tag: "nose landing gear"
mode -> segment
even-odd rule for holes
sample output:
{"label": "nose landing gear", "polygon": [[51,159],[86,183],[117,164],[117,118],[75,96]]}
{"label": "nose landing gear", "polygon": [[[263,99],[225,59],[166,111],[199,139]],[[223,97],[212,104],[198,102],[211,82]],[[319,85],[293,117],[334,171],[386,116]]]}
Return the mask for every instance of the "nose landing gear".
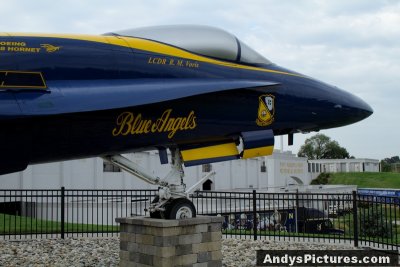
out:
{"label": "nose landing gear", "polygon": [[171,149],[172,160],[171,169],[164,179],[149,174],[137,164],[120,155],[106,156],[103,159],[145,181],[151,184],[160,186],[159,187],[158,195],[153,200],[148,210],[151,218],[176,219],[196,218],[196,210],[194,205],[188,198],[189,193],[193,192],[200,184],[211,176],[215,174],[214,172],[209,173],[188,190],[186,190],[186,186],[183,181],[184,176],[183,163],[178,149]]}

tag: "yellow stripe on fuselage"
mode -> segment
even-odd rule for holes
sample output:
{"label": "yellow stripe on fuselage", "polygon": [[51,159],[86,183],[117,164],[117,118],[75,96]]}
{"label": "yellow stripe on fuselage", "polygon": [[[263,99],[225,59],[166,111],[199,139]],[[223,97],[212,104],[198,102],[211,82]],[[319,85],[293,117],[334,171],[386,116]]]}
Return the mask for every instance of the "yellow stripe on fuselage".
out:
{"label": "yellow stripe on fuselage", "polygon": [[258,157],[272,155],[274,147],[275,146],[268,146],[266,147],[261,147],[249,149],[245,149],[243,152],[242,159],[244,159]]}
{"label": "yellow stripe on fuselage", "polygon": [[191,161],[209,159],[226,157],[231,156],[236,156],[239,154],[235,143],[225,143],[227,144],[222,144],[203,147],[185,150],[181,150],[181,154],[184,161]]}
{"label": "yellow stripe on fuselage", "polygon": [[188,51],[154,41],[139,38],[122,36],[103,36],[99,35],[61,34],[14,33],[5,33],[4,36],[21,37],[36,37],[57,38],[78,40],[109,44],[136,49],[149,52],[186,59],[213,64],[221,66],[264,72],[301,77],[306,78],[303,76],[298,74],[250,66],[233,63],[214,59],[188,52]]}

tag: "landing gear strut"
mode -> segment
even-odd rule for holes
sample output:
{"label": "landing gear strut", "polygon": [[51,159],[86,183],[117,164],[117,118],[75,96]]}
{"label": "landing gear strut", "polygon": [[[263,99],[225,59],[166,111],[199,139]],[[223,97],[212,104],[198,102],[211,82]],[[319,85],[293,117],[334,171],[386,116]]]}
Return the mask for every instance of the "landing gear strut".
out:
{"label": "landing gear strut", "polygon": [[194,185],[190,189],[186,190],[186,186],[183,180],[184,176],[183,163],[178,149],[171,149],[172,160],[171,165],[171,169],[164,179],[149,174],[137,164],[120,155],[106,156],[102,158],[111,163],[145,181],[151,184],[159,186],[158,194],[152,202],[148,210],[151,218],[176,219],[183,219],[196,217],[196,209],[192,202],[188,199],[188,195],[192,192],[203,182],[216,173],[213,172],[209,173]]}

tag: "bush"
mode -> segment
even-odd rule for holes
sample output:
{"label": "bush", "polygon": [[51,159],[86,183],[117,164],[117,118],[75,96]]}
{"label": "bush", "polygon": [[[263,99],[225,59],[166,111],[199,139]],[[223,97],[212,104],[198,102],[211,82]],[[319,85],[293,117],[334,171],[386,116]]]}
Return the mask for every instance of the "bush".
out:
{"label": "bush", "polygon": [[360,219],[360,234],[363,236],[368,236],[374,238],[378,237],[385,238],[389,238],[392,234],[390,223],[389,224],[386,222],[387,218],[383,214],[381,205],[375,205],[365,210],[364,209],[364,214],[360,214],[361,218]]}
{"label": "bush", "polygon": [[318,177],[311,181],[310,185],[315,185],[328,184],[329,178],[330,178],[330,174],[328,173],[322,173],[318,175]]}
{"label": "bush", "polygon": [[358,202],[357,200],[357,207],[360,208],[367,209],[371,207],[373,205],[372,202],[368,201],[363,201],[359,200]]}

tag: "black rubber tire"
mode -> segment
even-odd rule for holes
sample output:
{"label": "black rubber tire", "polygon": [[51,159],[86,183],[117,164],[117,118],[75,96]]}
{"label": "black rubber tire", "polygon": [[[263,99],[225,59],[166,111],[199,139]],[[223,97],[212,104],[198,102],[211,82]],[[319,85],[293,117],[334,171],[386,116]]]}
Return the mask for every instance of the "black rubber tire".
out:
{"label": "black rubber tire", "polygon": [[[166,219],[176,219],[195,218],[196,216],[196,211],[195,207],[191,201],[185,198],[178,198],[165,205],[165,211],[162,217]],[[189,217],[185,217],[185,212],[182,212],[183,210],[186,211],[186,215],[189,215]],[[178,213],[180,213],[181,217],[177,216]]]}
{"label": "black rubber tire", "polygon": [[[161,215],[160,211],[156,211],[154,212],[150,212],[150,218],[154,218],[158,219],[162,218]],[[152,204],[158,202],[159,202],[159,196],[157,196],[153,199]]]}

